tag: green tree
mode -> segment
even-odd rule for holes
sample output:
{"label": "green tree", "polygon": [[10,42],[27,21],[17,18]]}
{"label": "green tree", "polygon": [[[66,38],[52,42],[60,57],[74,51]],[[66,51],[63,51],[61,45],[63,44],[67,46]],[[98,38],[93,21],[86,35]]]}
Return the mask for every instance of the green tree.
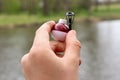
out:
{"label": "green tree", "polygon": [[111,1],[109,0],[106,1],[107,10],[109,11],[110,9]]}
{"label": "green tree", "polygon": [[98,8],[99,4],[98,0],[96,0],[94,1],[95,7],[95,11],[98,11]]}
{"label": "green tree", "polygon": [[59,11],[63,10],[63,8],[65,4],[64,5],[63,0],[55,0],[54,5],[53,11],[54,10],[56,12],[61,12]]}
{"label": "green tree", "polygon": [[86,10],[89,11],[90,11],[92,2],[91,0],[81,0],[81,7]]}
{"label": "green tree", "polygon": [[28,4],[29,6],[28,0],[20,0],[21,2],[21,7],[22,11],[28,11]]}
{"label": "green tree", "polygon": [[49,8],[49,4],[48,0],[43,0],[43,13],[44,15],[48,15],[50,13]]}
{"label": "green tree", "polygon": [[2,9],[2,0],[0,0],[0,13]]}
{"label": "green tree", "polygon": [[26,11],[30,13],[37,13],[38,12],[40,7],[39,6],[39,0],[19,0],[21,1],[21,5],[22,11]]}
{"label": "green tree", "polygon": [[20,1],[18,0],[2,0],[2,11],[6,13],[16,13],[20,11]]}

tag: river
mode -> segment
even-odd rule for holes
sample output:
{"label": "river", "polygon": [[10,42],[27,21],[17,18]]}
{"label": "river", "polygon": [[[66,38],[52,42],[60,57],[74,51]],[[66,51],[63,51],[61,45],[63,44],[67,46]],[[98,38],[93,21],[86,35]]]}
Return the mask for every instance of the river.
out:
{"label": "river", "polygon": [[[80,41],[81,41],[82,45],[81,54],[82,64],[80,65],[79,74],[79,80],[120,80],[120,38],[120,20],[116,20],[112,21],[103,21],[98,23],[92,24],[83,24],[77,23],[74,25],[74,29],[76,30],[78,35],[77,36]],[[36,27],[31,27],[27,28],[19,27],[20,28],[6,29],[0,29],[0,80],[24,80],[24,78],[22,74],[20,61],[22,56],[29,51],[30,47],[32,44],[33,39],[35,31],[38,28]]]}

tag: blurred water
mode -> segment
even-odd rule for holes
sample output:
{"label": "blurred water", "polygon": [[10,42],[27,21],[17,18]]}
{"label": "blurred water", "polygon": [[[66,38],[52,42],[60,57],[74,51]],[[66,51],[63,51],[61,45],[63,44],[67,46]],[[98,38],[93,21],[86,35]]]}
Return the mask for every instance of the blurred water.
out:
{"label": "blurred water", "polygon": [[31,43],[32,41],[35,29],[36,28],[16,28],[14,29],[0,29],[0,80],[24,80],[22,73],[21,68],[20,60],[23,55],[28,52],[29,48],[32,43]]}
{"label": "blurred water", "polygon": [[[85,24],[76,23],[74,26],[74,28],[77,32],[78,36],[77,36],[80,41],[81,41],[82,45],[81,57],[82,59],[82,64],[79,71],[80,80],[120,80],[120,75],[119,77],[120,71],[120,36],[119,38],[120,32],[120,21],[118,20],[114,21],[108,21],[100,22],[96,24]],[[37,28],[38,27],[32,27],[30,28],[24,28],[6,29],[0,29],[0,80],[24,80],[21,70],[20,60],[23,55],[28,52],[31,45],[32,45],[32,41],[34,36],[34,33]]]}
{"label": "blurred water", "polygon": [[91,25],[90,24],[86,26],[84,25],[80,27],[76,26],[78,29],[77,28],[78,36],[79,40],[81,40],[82,46],[82,53],[81,51],[82,61],[83,61],[81,66],[80,69],[80,80],[120,80],[120,20],[115,20],[117,21],[107,21],[101,22],[97,24]]}

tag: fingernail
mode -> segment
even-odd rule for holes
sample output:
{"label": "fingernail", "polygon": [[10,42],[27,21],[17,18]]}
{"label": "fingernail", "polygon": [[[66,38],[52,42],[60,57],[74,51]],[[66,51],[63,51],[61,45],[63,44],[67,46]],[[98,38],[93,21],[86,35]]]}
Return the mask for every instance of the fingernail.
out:
{"label": "fingernail", "polygon": [[55,21],[47,21],[49,22],[45,22],[50,25],[54,25],[55,23]]}
{"label": "fingernail", "polygon": [[76,35],[76,31],[75,30],[71,30],[73,35],[77,36]]}
{"label": "fingernail", "polygon": [[55,21],[51,20],[51,21],[48,22],[55,24]]}

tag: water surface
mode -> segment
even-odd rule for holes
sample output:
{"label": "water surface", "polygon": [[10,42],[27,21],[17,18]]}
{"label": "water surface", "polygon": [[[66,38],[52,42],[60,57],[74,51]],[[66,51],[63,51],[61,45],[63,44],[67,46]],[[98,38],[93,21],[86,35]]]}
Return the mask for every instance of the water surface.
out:
{"label": "water surface", "polygon": [[[96,24],[84,24],[76,23],[74,26],[74,28],[77,32],[78,36],[77,36],[80,41],[81,41],[82,45],[81,55],[82,61],[82,65],[80,66],[79,73],[80,80],[120,80],[120,75],[119,77],[120,71],[120,29],[120,20],[115,20],[117,21],[106,21],[100,22]],[[33,27],[29,28],[23,28],[5,29],[0,29],[0,80],[24,80],[21,70],[20,60],[23,55],[29,51],[30,47],[32,44],[33,39],[35,30],[38,28],[36,27]]]}
{"label": "water surface", "polygon": [[91,25],[86,25],[88,26],[83,25],[83,27],[79,27],[77,30],[77,31],[79,35],[79,40],[81,40],[82,46],[82,50],[81,54],[83,62],[80,68],[80,80],[120,80],[120,21],[118,20],[114,21],[104,21],[97,24]]}

